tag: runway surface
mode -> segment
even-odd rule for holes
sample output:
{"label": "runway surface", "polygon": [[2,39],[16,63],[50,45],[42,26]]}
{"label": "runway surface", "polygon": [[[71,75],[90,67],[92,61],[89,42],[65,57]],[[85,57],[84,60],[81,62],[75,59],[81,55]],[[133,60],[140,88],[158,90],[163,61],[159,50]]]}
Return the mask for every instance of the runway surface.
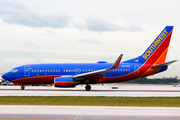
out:
{"label": "runway surface", "polygon": [[[38,106],[30,105],[32,106],[22,105],[24,106],[18,105],[0,105],[0,120],[5,119],[43,119],[43,120],[47,119],[70,120],[107,120],[111,119],[116,120],[156,120],[179,120],[180,116],[180,107],[123,107],[89,106]],[[138,97],[136,96],[143,97],[155,97],[164,96],[175,97],[180,96],[180,87],[173,87],[170,85],[165,86],[159,85],[161,86],[151,85],[120,85],[122,86],[114,85],[93,85],[91,91],[86,91],[83,86],[78,86],[75,88],[66,88],[44,87],[40,86],[38,87],[30,86],[26,86],[26,90],[21,90],[19,86],[0,86],[0,96],[58,96],[121,96]],[[112,89],[112,87],[116,88],[118,89]]]}
{"label": "runway surface", "polygon": [[[122,86],[116,85],[103,85],[105,86],[99,85],[93,85],[91,91],[86,91],[84,87],[86,86],[78,86],[74,88],[56,88],[52,86],[53,87],[44,87],[40,86],[38,87],[30,86],[26,86],[26,89],[21,91],[20,86],[0,86],[0,96],[119,96],[138,97],[180,97],[180,87],[173,87],[170,85],[126,85],[120,85]],[[116,89],[112,89],[112,87],[114,88],[118,88]]]}
{"label": "runway surface", "polygon": [[0,119],[46,119],[75,120],[97,120],[95,119],[102,120],[107,120],[111,119],[116,120],[167,120],[179,120],[180,116],[180,108],[172,107],[109,107],[89,106],[30,106],[10,105],[0,105]]}

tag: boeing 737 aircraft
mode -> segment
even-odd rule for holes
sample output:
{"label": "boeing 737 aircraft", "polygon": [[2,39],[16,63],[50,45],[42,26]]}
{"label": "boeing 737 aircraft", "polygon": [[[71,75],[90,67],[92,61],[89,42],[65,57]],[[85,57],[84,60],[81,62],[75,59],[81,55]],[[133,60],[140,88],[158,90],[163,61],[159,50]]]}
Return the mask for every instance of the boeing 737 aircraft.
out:
{"label": "boeing 737 aircraft", "polygon": [[85,89],[89,91],[91,88],[90,84],[105,83],[111,83],[127,81],[136,79],[144,77],[162,72],[166,70],[170,64],[177,60],[174,60],[169,62],[165,62],[172,33],[173,29],[173,26],[166,26],[153,42],[147,49],[143,54],[135,58],[125,61],[121,62],[122,57],[122,53],[114,63],[108,63],[104,61],[100,61],[96,63],[75,63],[41,64],[33,64],[25,65],[14,68],[10,71],[2,75],[3,79],[10,81],[14,83],[22,83],[21,89],[24,90],[24,85],[29,84],[54,84],[55,87],[74,87],[79,84],[86,84]]}

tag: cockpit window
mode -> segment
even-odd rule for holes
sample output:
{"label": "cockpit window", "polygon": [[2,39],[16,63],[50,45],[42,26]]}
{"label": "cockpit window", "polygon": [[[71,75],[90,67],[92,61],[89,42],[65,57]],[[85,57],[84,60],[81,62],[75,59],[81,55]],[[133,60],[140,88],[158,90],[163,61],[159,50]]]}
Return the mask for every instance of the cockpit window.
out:
{"label": "cockpit window", "polygon": [[17,72],[19,70],[15,69],[12,69],[11,72]]}

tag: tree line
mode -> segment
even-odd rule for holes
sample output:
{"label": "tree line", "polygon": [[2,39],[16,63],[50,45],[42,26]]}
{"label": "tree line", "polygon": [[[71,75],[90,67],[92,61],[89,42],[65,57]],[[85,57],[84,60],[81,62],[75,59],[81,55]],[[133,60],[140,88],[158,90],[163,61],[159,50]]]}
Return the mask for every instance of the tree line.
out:
{"label": "tree line", "polygon": [[178,76],[174,76],[176,77],[172,77],[166,78],[167,77],[159,78],[151,78],[153,79],[145,77],[143,78],[138,79],[130,81],[123,82],[126,83],[143,84],[178,84],[179,83],[180,85],[180,79],[178,79]]}

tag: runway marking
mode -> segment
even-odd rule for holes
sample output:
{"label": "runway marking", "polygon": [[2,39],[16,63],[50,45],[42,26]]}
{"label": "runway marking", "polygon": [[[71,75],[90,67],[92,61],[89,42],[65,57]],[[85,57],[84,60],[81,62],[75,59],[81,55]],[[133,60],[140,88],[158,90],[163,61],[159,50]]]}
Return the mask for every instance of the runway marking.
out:
{"label": "runway marking", "polygon": [[173,91],[171,90],[163,90],[166,91]]}
{"label": "runway marking", "polygon": [[121,90],[125,90],[123,89],[118,89]]}
{"label": "runway marking", "polygon": [[55,94],[53,95],[60,96],[64,96],[60,94]]}
{"label": "runway marking", "polygon": [[143,94],[146,96],[152,97],[156,97],[156,96],[148,94]]}

